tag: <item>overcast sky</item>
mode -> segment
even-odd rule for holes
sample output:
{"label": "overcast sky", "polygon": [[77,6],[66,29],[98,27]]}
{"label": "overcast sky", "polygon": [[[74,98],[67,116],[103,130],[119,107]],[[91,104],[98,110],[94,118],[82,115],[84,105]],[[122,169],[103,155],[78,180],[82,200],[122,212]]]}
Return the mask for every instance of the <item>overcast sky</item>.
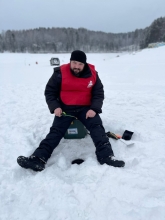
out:
{"label": "overcast sky", "polygon": [[82,27],[91,30],[108,32],[115,33],[133,31],[136,29],[144,28],[148,26],[156,19],[162,16],[163,18],[165,15],[165,0],[0,0],[0,32],[3,30],[13,30],[32,29],[42,27],[48,28],[57,27],[68,27],[77,28]]}

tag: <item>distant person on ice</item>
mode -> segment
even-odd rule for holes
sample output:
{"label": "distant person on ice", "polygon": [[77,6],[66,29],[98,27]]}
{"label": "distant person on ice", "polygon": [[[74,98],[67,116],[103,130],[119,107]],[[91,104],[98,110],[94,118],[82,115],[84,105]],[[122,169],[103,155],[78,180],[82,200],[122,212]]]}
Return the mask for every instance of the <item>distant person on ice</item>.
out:
{"label": "distant person on ice", "polygon": [[104,96],[104,92],[102,83],[94,66],[86,62],[86,54],[82,51],[76,50],[71,53],[70,63],[62,65],[59,67],[54,68],[54,72],[48,82],[46,86],[45,93],[46,101],[48,105],[50,112],[55,115],[55,117],[51,128],[45,139],[41,141],[39,146],[30,157],[19,156],[17,159],[18,164],[22,167],[31,169],[35,171],[40,171],[44,170],[46,164],[52,153],[59,143],[64,136],[67,130],[74,118],[72,117],[66,117],[62,116],[62,112],[74,116],[81,121],[90,133],[92,139],[96,148],[96,155],[97,159],[100,164],[105,164],[116,167],[122,167],[126,164],[122,161],[116,160],[110,144],[109,139],[106,135],[101,119],[99,115],[102,111],[101,109],[103,104]]}

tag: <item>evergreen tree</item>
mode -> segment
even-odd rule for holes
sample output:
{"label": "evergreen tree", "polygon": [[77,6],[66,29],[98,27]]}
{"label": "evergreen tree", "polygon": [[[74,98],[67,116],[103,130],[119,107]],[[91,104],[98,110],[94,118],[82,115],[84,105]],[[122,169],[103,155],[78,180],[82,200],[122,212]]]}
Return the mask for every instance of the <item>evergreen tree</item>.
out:
{"label": "evergreen tree", "polygon": [[145,40],[144,46],[147,47],[149,43],[153,43],[160,42],[164,40],[165,32],[165,18],[161,18],[163,17],[156,19],[151,25],[148,30]]}

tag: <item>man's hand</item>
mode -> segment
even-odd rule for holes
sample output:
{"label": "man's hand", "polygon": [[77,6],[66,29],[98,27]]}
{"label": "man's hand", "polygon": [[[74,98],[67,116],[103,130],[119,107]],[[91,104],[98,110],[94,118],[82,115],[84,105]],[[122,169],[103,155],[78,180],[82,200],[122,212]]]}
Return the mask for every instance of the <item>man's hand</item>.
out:
{"label": "man's hand", "polygon": [[61,117],[62,111],[62,109],[61,108],[57,108],[54,110],[54,114],[59,117]]}
{"label": "man's hand", "polygon": [[88,110],[88,112],[86,114],[86,119],[89,117],[90,118],[94,117],[96,114],[96,112],[92,110]]}

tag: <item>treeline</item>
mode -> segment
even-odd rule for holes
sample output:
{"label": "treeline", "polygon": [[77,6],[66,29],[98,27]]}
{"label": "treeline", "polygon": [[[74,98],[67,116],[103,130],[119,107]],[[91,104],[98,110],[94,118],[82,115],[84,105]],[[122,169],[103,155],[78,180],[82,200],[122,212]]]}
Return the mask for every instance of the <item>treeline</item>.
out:
{"label": "treeline", "polygon": [[37,28],[39,29],[17,31],[13,31],[9,30],[1,34],[0,39],[0,52],[6,51],[15,52],[31,52],[35,53],[40,52],[69,52],[77,48],[83,50],[87,52],[105,52],[123,50],[128,50],[131,45],[136,49],[138,49],[141,39],[143,39],[144,31],[142,30],[137,30],[134,32],[116,34],[100,32],[92,31],[82,28],[77,29],[71,28]]}
{"label": "treeline", "polygon": [[46,53],[53,52],[51,53],[65,52],[69,52],[76,49],[80,49],[86,52],[113,52],[120,51],[137,50],[148,46],[148,43],[151,43],[159,41],[165,41],[165,16],[163,19],[162,17],[152,22],[151,26],[144,29],[137,29],[132,32],[115,34],[96,31],[92,31],[82,28],[77,29],[71,28],[42,28],[18,31],[14,30],[9,30],[0,34],[0,52],[8,51],[11,52],[21,52],[42,53]]}

